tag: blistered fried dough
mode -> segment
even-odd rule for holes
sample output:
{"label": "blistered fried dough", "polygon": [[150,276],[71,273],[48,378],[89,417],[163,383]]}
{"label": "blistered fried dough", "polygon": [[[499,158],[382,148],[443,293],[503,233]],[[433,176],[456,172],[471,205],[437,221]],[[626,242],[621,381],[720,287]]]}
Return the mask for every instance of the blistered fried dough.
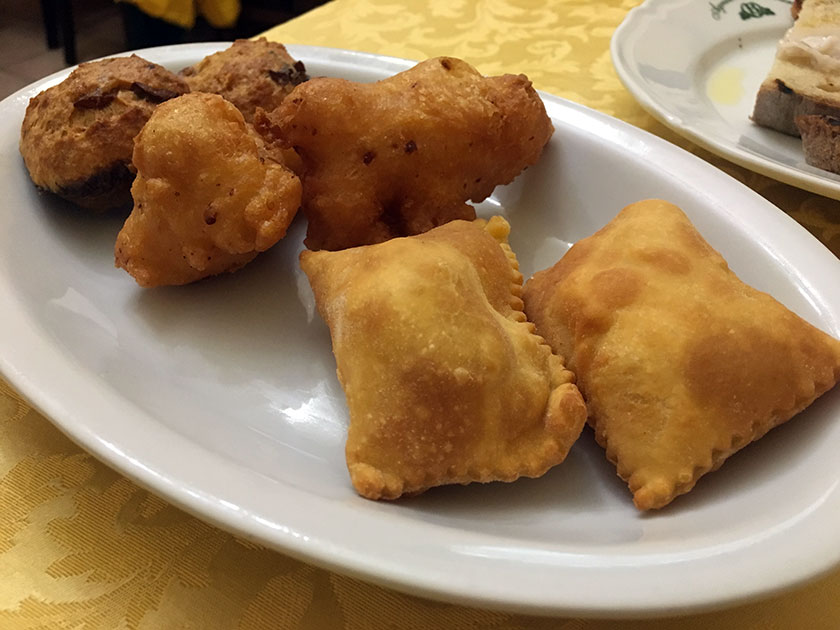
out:
{"label": "blistered fried dough", "polygon": [[522,277],[506,240],[509,229],[503,218],[493,218],[489,223],[456,221],[421,235],[337,252],[302,252],[300,264],[310,279],[319,311],[330,327],[338,375],[345,392],[351,417],[345,453],[352,483],[361,495],[373,499],[392,499],[443,484],[516,480],[519,476],[538,477],[563,460],[585,423],[585,406],[571,374],[525,320],[520,295]]}
{"label": "blistered fried dough", "polygon": [[260,132],[298,150],[304,165],[304,210],[309,221],[306,243],[310,249],[337,249],[380,242],[393,237],[419,234],[453,219],[474,219],[475,210],[464,202],[485,200],[497,185],[509,183],[526,167],[536,162],[553,129],[542,102],[526,77],[510,75],[485,78],[468,64],[457,59],[443,57],[426,61],[411,69],[374,84],[361,84],[334,78],[316,78],[300,86],[271,114],[258,113],[254,123]]}
{"label": "blistered fried dough", "polygon": [[21,129],[20,150],[32,180],[39,188],[52,192],[82,207],[99,210],[131,205],[130,188],[135,175],[131,162],[134,138],[159,103],[189,91],[187,84],[165,68],[134,55],[82,64],[61,83],[38,94],[29,102]]}
{"label": "blistered fried dough", "polygon": [[194,93],[167,102],[156,111],[136,139],[133,157],[138,173],[132,188],[134,208],[118,236],[115,248],[116,266],[126,269],[142,287],[185,284],[212,275],[238,269],[283,237],[300,204],[301,190],[298,178],[261,148],[258,136],[249,131],[241,113],[232,105],[217,95]]}
{"label": "blistered fried dough", "polygon": [[554,267],[538,273],[524,286],[525,311],[555,351],[568,359],[588,406],[596,437],[633,493],[636,506],[642,510],[660,508],[692,488],[700,476],[719,467],[727,457],[804,409],[835,384],[840,373],[840,343],[798,317],[768,295],[743,284],[674,204],[650,199],[627,207],[599,233],[576,244]]}
{"label": "blistered fried dough", "polygon": [[219,94],[234,104],[242,113],[246,121],[252,122],[257,106],[270,111],[279,105],[295,86],[308,79],[303,62],[293,59],[282,44],[260,38],[255,40],[237,40],[227,49],[206,57],[194,66],[185,69],[180,72],[192,90]]}

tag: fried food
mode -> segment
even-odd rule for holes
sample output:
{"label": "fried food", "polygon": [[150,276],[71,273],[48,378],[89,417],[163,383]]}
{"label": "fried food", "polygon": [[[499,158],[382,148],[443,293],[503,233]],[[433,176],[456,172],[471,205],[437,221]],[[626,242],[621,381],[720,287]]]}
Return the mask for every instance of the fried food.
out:
{"label": "fried food", "polygon": [[525,311],[555,352],[567,357],[588,405],[595,436],[629,487],[639,510],[660,508],[692,489],[700,476],[719,467],[729,456],[804,409],[835,384],[840,374],[840,342],[801,319],[768,295],[742,283],[675,205],[650,199],[627,207],[601,231],[575,245],[553,268],[535,274],[524,288]]}
{"label": "fried food", "polygon": [[478,202],[489,196],[497,185],[509,183],[526,167],[535,163],[554,130],[541,100],[524,74],[484,78],[466,62],[446,56],[423,62],[411,69],[374,84],[361,84],[334,78],[317,78],[301,85],[271,114],[257,113],[254,126],[269,139],[294,147],[303,159],[304,209],[309,222],[306,244],[310,249],[337,249],[381,242],[394,237],[418,234],[455,219],[472,219],[476,215],[468,200]]}
{"label": "fried food", "polygon": [[250,131],[241,114],[235,107],[218,95],[193,93],[169,101],[158,108],[136,139],[133,159],[138,173],[132,188],[134,207],[118,236],[115,247],[116,266],[126,269],[142,287],[185,284],[208,276],[238,269],[272,246],[283,237],[300,204],[301,188],[299,179],[282,164],[273,160],[261,146],[258,136]]}
{"label": "fried food", "polygon": [[235,105],[242,113],[246,121],[253,122],[255,110],[258,106],[268,111],[274,110],[296,86],[308,79],[303,62],[293,59],[282,44],[261,38],[254,40],[237,40],[227,49],[208,56],[194,66],[186,68],[180,72],[192,90],[219,94]]}
{"label": "fried food", "polygon": [[129,191],[134,175],[131,159],[134,139],[159,103],[190,91],[187,84],[163,67],[133,55],[81,64],[61,83],[44,91],[32,98],[27,108],[21,130],[20,151],[33,182],[40,188],[54,193],[80,206],[95,210],[104,210],[131,204]]}
{"label": "fried food", "polygon": [[507,242],[508,224],[499,217],[487,221],[455,221],[424,234],[338,252],[302,251],[301,264],[313,288],[318,309],[330,328],[339,379],[345,391],[350,414],[346,459],[352,483],[361,495],[373,499],[392,499],[443,484],[516,480],[520,476],[538,477],[563,460],[582,429],[587,412],[572,375],[525,320],[520,297],[522,277]]}

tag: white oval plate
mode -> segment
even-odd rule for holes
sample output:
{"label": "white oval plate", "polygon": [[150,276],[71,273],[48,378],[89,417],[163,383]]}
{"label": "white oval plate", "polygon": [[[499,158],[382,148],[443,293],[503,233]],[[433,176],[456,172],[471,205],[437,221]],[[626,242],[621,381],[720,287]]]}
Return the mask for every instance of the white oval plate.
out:
{"label": "white oval plate", "polygon": [[[435,489],[410,500],[380,504],[357,497],[349,484],[342,451],[348,415],[335,373],[327,327],[316,316],[307,282],[296,264],[305,225],[298,220],[284,242],[238,273],[185,287],[143,290],[113,264],[113,243],[122,219],[89,216],[33,189],[18,154],[17,139],[27,99],[66,76],[63,71],[20,91],[0,104],[0,275],[0,366],[7,380],[83,447],[146,487],[219,526],[311,562],[409,592],[464,604],[558,615],[648,615],[727,605],[795,584],[830,568],[840,560],[840,457],[840,397],[830,393],[802,415],[728,461],[721,470],[704,478],[693,492],[657,514],[641,515],[587,430],[566,462],[539,480]],[[481,213],[502,212],[512,223],[512,245],[526,274],[554,263],[571,243],[597,230],[627,204],[648,197],[663,197],[680,205],[745,280],[771,293],[821,328],[840,334],[840,262],[802,228],[747,188],[696,157],[627,124],[547,94],[543,96],[557,130],[539,164],[481,206]],[[289,48],[314,75],[340,75],[360,80],[379,79],[411,66],[411,62],[352,52],[297,46]],[[177,69],[221,47],[202,44],[139,51],[142,56]]]}
{"label": "white oval plate", "polygon": [[[755,125],[750,119],[756,95],[774,60],[779,40],[791,25],[790,2],[783,0],[757,0],[753,1],[715,0],[704,2],[693,0],[648,0],[630,12],[613,35],[611,46],[613,64],[624,85],[650,114],[681,135],[712,152],[749,169],[785,183],[840,200],[840,176],[806,164],[799,139]],[[772,15],[761,12],[761,8],[772,11]]]}

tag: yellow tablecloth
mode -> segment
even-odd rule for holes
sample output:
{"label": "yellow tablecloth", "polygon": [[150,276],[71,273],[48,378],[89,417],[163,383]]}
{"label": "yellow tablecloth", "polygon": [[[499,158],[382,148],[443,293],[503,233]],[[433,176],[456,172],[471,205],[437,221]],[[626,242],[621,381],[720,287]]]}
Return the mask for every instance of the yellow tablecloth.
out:
{"label": "yellow tablecloth", "polygon": [[[204,628],[557,628],[565,630],[636,629],[840,629],[840,570],[787,594],[722,612],[653,621],[550,620],[443,605],[394,592],[313,567],[243,541],[187,515],[120,476],[72,444],[0,380],[0,629]],[[797,219],[840,256],[840,204],[751,173],[689,145],[646,115],[621,85],[611,65],[607,46],[613,31],[637,0],[592,1],[588,0],[338,0],[266,33],[271,39],[361,50],[417,59],[443,54],[465,58],[486,73],[525,72],[540,88],[611,114],[689,148],[762,194]]]}
{"label": "yellow tablecloth", "polygon": [[197,16],[202,15],[209,24],[216,28],[229,28],[235,25],[241,9],[239,0],[117,0],[133,4],[150,16],[161,19],[186,29],[191,29],[195,24]]}

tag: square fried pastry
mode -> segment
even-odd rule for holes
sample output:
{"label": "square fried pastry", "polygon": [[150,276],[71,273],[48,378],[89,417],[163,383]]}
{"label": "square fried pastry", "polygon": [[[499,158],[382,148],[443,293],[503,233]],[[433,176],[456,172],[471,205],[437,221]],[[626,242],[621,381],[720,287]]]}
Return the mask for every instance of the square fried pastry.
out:
{"label": "square fried pastry", "polygon": [[627,483],[640,510],[660,508],[692,489],[700,476],[719,467],[726,458],[805,408],[836,383],[840,370],[840,342],[804,321],[771,297],[746,285],[729,269],[724,259],[704,240],[679,208],[661,200],[647,200],[628,206],[602,230],[574,245],[554,267],[537,273],[526,285],[523,294],[527,316],[557,353],[567,358],[588,406],[596,438]]}
{"label": "square fried pastry", "polygon": [[508,224],[498,217],[488,221],[455,221],[420,235],[335,252],[303,251],[300,264],[309,278],[318,308],[330,329],[338,376],[345,392],[351,418],[345,452],[351,480],[358,493],[370,499],[392,499],[443,484],[516,480],[519,476],[538,477],[563,460],[585,424],[586,409],[573,377],[526,320],[520,297],[522,277],[507,242]]}

